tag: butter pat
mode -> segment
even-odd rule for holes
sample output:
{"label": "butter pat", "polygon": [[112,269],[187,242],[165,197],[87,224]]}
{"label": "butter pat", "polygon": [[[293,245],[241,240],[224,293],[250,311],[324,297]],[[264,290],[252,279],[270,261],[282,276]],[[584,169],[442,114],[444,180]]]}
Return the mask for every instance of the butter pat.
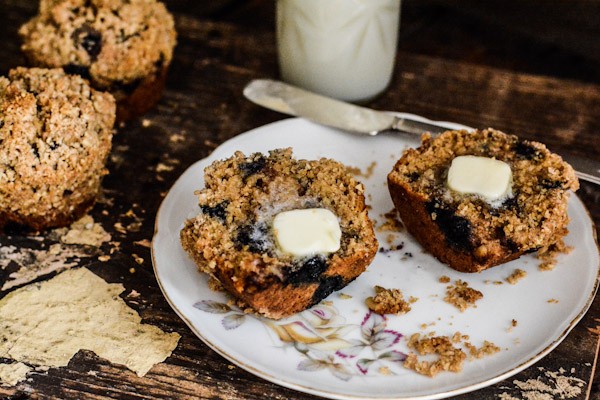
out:
{"label": "butter pat", "polygon": [[507,163],[491,158],[476,156],[460,156],[453,159],[448,174],[447,183],[450,189],[460,193],[478,195],[488,202],[493,202],[511,195],[512,174],[510,166]]}
{"label": "butter pat", "polygon": [[281,251],[297,256],[305,256],[315,254],[331,253],[337,251],[340,247],[341,231],[337,217],[331,211],[321,208],[313,208],[309,209],[300,209],[282,212],[276,215],[273,222],[273,228],[275,239]]}

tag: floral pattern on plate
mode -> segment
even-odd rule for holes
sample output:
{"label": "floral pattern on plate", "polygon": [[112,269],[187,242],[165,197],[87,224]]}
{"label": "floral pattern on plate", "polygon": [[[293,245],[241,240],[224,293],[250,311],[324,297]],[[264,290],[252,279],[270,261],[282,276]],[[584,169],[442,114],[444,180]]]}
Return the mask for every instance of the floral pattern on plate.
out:
{"label": "floral pattern on plate", "polygon": [[387,328],[387,317],[370,311],[365,314],[360,325],[349,324],[335,307],[322,303],[283,321],[275,321],[251,314],[247,314],[238,308],[212,300],[197,301],[193,306],[202,311],[214,314],[225,314],[221,321],[225,330],[237,329],[248,318],[256,319],[275,334],[284,346],[291,346],[305,358],[298,364],[297,369],[303,371],[315,371],[327,369],[336,377],[346,381],[357,375],[367,376],[380,375],[395,375],[390,366],[401,366],[407,356],[404,352],[394,349],[404,334]]}

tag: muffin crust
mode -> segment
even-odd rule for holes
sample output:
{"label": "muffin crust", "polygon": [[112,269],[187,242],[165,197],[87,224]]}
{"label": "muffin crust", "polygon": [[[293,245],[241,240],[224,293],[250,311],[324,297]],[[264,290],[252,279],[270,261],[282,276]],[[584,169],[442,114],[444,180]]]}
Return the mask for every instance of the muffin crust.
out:
{"label": "muffin crust", "polygon": [[66,75],[61,69],[20,68],[10,70],[8,77],[0,77],[0,228],[9,223],[26,226],[36,230],[65,225],[76,219],[91,207],[99,190],[102,176],[106,174],[105,162],[111,147],[112,131],[115,118],[115,102],[111,94],[94,91],[82,77]]}

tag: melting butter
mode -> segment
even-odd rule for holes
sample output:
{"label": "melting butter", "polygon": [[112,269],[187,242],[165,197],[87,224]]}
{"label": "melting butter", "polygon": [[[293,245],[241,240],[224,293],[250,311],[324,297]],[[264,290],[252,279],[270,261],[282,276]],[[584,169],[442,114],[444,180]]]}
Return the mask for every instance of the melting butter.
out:
{"label": "melting butter", "polygon": [[276,215],[273,222],[273,231],[277,244],[281,251],[297,256],[305,256],[315,254],[325,254],[335,252],[340,248],[341,234],[338,218],[329,210],[321,208],[312,208],[308,209],[299,209],[282,212]]}
{"label": "melting butter", "polygon": [[512,172],[510,166],[505,162],[491,158],[485,157],[467,155],[454,158],[449,169],[448,174],[447,183],[449,188],[457,192],[465,194],[474,194],[491,203],[510,196],[512,191]]}

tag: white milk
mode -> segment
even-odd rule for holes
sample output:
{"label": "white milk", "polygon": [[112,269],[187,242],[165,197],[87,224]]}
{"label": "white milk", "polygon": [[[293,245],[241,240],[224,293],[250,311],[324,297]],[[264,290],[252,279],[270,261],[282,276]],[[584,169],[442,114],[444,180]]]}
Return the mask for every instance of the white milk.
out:
{"label": "white milk", "polygon": [[400,0],[277,0],[277,33],[280,69],[283,80],[301,87],[343,100],[360,102],[372,98],[383,91],[389,84],[394,66],[400,14]]}

